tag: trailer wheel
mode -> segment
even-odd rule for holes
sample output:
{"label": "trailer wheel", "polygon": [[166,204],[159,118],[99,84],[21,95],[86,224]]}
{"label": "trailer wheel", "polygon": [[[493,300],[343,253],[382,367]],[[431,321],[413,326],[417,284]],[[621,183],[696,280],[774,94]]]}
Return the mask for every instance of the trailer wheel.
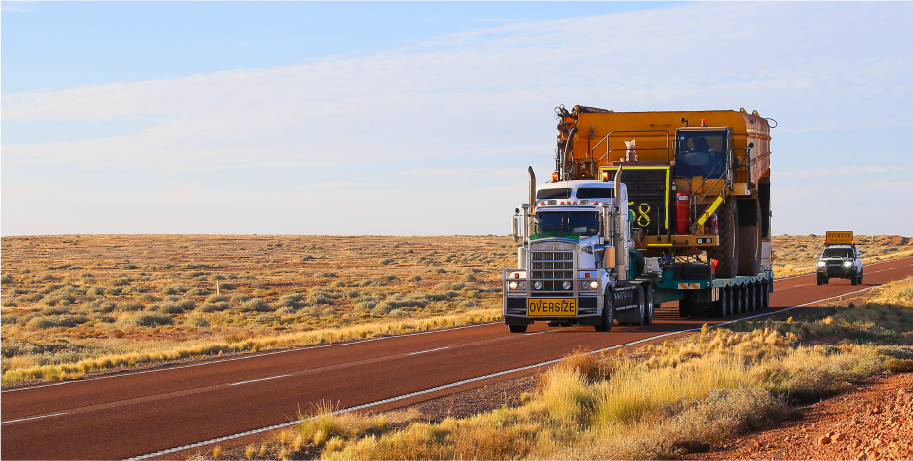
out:
{"label": "trailer wheel", "polygon": [[654,313],[653,292],[652,286],[649,284],[645,284],[641,286],[643,286],[645,302],[644,303],[646,312],[645,313],[645,324],[652,324]]}
{"label": "trailer wheel", "polygon": [[730,286],[724,289],[725,299],[725,311],[724,316],[731,316],[733,313],[733,292]]}
{"label": "trailer wheel", "polygon": [[725,317],[726,313],[725,288],[719,288],[719,299],[712,303],[712,310],[711,315],[717,317]]}
{"label": "trailer wheel", "polygon": [[528,325],[509,325],[509,329],[511,333],[524,333],[527,331]]}
{"label": "trailer wheel", "polygon": [[756,298],[755,283],[749,283],[746,288],[747,292],[746,307],[746,311],[751,312],[756,309]]}
{"label": "trailer wheel", "polygon": [[770,298],[769,285],[767,281],[762,284],[762,294],[763,298],[762,305],[762,309],[766,309],[770,307]]}
{"label": "trailer wheel", "polygon": [[737,239],[738,251],[738,275],[749,276],[757,275],[760,271],[761,249],[760,205],[757,199],[739,201],[739,223]]}
{"label": "trailer wheel", "polygon": [[708,249],[708,253],[710,257],[717,260],[716,275],[719,278],[729,278],[736,277],[738,270],[738,250],[736,238],[736,233],[738,226],[738,216],[735,200],[730,199],[722,205],[717,213],[718,217],[719,246]]}
{"label": "trailer wheel", "polygon": [[610,288],[604,296],[603,316],[602,314],[603,325],[595,325],[596,331],[603,332],[607,332],[611,330],[614,322],[614,297]]}

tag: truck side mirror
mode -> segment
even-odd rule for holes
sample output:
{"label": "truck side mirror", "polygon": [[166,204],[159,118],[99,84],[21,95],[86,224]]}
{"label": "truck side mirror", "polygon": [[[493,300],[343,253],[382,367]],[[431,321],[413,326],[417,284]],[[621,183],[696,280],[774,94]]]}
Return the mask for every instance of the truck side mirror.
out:
{"label": "truck side mirror", "polygon": [[751,141],[748,145],[749,148],[753,148],[754,147],[754,143],[752,142]]}
{"label": "truck side mirror", "polygon": [[819,259],[821,255],[820,254],[816,254],[814,257],[814,258]]}

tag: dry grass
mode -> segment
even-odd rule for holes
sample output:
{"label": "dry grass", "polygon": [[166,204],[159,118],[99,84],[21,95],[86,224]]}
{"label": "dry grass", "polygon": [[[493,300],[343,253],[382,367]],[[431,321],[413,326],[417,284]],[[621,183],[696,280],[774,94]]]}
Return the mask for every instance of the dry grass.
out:
{"label": "dry grass", "polygon": [[[509,238],[489,236],[402,237],[368,236],[329,236],[71,235],[2,238],[2,383],[36,379],[79,379],[89,372],[172,360],[299,345],[324,343],[500,320],[500,269],[515,265],[515,246]],[[821,237],[775,236],[779,277],[796,272],[821,248]],[[910,238],[876,235],[861,247],[868,257],[888,257],[910,247]]]}
{"label": "dry grass", "polygon": [[488,322],[500,319],[500,268],[513,265],[514,245],[504,237],[260,236],[99,236],[3,237],[2,383],[34,379],[77,379],[94,370],[245,351],[330,342]]}
{"label": "dry grass", "polygon": [[[835,394],[882,370],[913,371],[913,346],[891,344],[908,341],[913,314],[913,279],[885,286],[863,305],[843,308],[822,308],[799,320],[740,323],[735,330],[706,330],[681,344],[644,347],[652,356],[642,361],[577,352],[543,373],[537,392],[520,408],[503,408],[462,420],[448,419],[438,424],[414,422],[401,429],[386,427],[370,417],[353,415],[331,416],[301,426],[298,433],[314,447],[317,433],[334,434],[316,450],[327,459],[667,459],[703,449],[736,434],[798,415],[790,404],[802,403]],[[803,345],[802,338],[839,334],[851,338],[869,334],[868,340],[846,340],[837,345]],[[295,457],[295,444],[288,440],[283,456]],[[901,333],[892,336],[872,333],[902,327]]]}

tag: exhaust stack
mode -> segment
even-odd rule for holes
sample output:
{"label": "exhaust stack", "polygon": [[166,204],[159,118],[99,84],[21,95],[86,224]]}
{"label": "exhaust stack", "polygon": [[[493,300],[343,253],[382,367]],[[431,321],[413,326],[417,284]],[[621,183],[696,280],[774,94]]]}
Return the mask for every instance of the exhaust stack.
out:
{"label": "exhaust stack", "polygon": [[529,203],[532,208],[531,212],[532,210],[534,213],[536,201],[536,177],[533,169],[530,165],[528,168],[529,180]]}
{"label": "exhaust stack", "polygon": [[621,210],[620,203],[622,203],[621,190],[621,179],[623,167],[619,167],[615,174],[614,181],[614,203],[615,229],[613,243],[615,250],[615,259],[617,274],[617,280],[622,281],[627,280],[627,267],[625,255],[626,250],[626,239],[624,223]]}

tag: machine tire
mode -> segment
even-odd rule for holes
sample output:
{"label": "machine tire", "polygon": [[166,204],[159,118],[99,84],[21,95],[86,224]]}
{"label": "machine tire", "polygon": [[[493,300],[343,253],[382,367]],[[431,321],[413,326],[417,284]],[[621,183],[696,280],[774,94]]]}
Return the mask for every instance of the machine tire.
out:
{"label": "machine tire", "polygon": [[760,205],[758,199],[752,199],[750,204],[745,201],[742,202],[742,207],[747,207],[747,213],[754,215],[754,224],[750,225],[742,225],[738,227],[737,239],[738,253],[738,268],[737,275],[746,276],[753,276],[760,273],[761,265],[761,250]]}
{"label": "machine tire", "polygon": [[604,296],[603,316],[602,314],[603,325],[595,325],[596,331],[603,332],[611,331],[614,320],[614,297],[610,288]]}
{"label": "machine tire", "polygon": [[646,312],[645,315],[645,324],[652,324],[653,319],[654,315],[654,309],[655,305],[653,302],[653,290],[651,284],[645,284],[641,286],[643,286],[645,302],[644,303]]}
{"label": "machine tire", "polygon": [[747,311],[751,312],[756,310],[756,285],[753,283],[749,283],[747,286],[747,296],[746,305]]}
{"label": "machine tire", "polygon": [[738,251],[737,241],[738,215],[736,207],[736,200],[730,199],[722,205],[717,212],[718,218],[719,246],[708,249],[708,255],[712,258],[717,260],[716,275],[719,278],[732,278],[736,276],[738,271]]}
{"label": "machine tire", "polygon": [[716,317],[725,317],[727,308],[726,303],[726,292],[725,288],[719,288],[719,300],[713,304],[713,310],[712,315]]}
{"label": "machine tire", "polygon": [[511,333],[524,333],[527,331],[528,325],[509,325],[509,329]]}
{"label": "machine tire", "polygon": [[770,297],[769,284],[766,282],[762,284],[763,295],[762,308],[766,309],[770,307]]}
{"label": "machine tire", "polygon": [[734,311],[734,302],[733,291],[730,286],[724,289],[725,293],[725,316],[729,316],[733,315]]}

